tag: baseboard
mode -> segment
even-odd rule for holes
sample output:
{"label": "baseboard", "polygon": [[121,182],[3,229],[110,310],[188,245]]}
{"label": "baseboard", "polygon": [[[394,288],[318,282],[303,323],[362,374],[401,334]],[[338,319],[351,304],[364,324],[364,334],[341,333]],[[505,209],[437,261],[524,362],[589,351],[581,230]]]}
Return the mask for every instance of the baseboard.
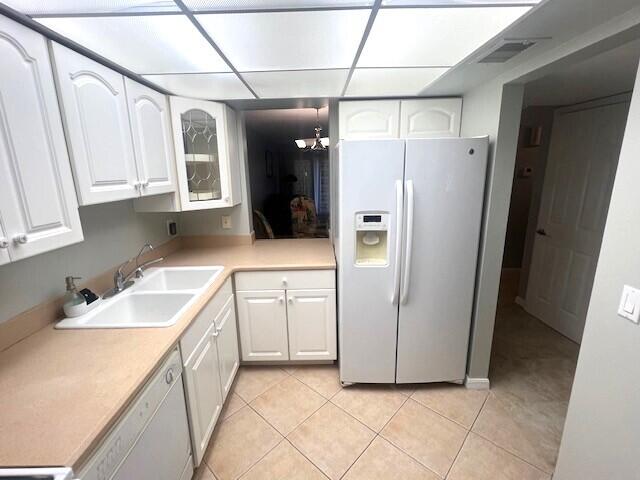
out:
{"label": "baseboard", "polygon": [[490,389],[490,382],[488,378],[474,378],[466,376],[465,380],[465,384],[466,388],[476,390],[486,390]]}
{"label": "baseboard", "polygon": [[515,301],[515,303],[525,309],[526,309],[526,303],[525,299],[519,296],[516,296]]}

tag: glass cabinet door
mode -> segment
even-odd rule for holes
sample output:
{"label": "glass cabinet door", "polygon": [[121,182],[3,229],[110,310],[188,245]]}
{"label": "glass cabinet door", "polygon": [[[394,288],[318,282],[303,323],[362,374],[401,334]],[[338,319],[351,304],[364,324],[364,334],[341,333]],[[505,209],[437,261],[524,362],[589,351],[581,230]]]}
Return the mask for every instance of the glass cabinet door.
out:
{"label": "glass cabinet door", "polygon": [[181,114],[181,121],[185,160],[186,176],[188,192],[190,202],[220,200],[222,196],[220,158],[218,143],[218,127],[216,119],[203,110],[197,109],[191,109]]}

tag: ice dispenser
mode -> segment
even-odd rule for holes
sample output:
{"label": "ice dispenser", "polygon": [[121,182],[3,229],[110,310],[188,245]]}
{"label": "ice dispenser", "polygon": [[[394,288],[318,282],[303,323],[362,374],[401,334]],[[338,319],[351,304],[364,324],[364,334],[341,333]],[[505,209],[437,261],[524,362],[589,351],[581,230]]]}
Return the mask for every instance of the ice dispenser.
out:
{"label": "ice dispenser", "polygon": [[355,264],[365,266],[388,265],[388,225],[389,217],[388,213],[380,212],[358,212],[355,219],[356,239],[356,253]]}

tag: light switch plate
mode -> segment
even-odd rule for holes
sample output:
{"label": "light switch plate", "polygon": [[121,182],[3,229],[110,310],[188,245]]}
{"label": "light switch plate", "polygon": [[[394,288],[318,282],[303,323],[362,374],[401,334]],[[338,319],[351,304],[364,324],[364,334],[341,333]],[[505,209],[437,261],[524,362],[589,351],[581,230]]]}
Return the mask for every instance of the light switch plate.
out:
{"label": "light switch plate", "polygon": [[222,228],[225,229],[230,229],[232,228],[232,224],[231,217],[230,215],[222,215],[221,220]]}
{"label": "light switch plate", "polygon": [[618,315],[630,320],[638,325],[640,318],[640,290],[627,285],[625,285],[622,294],[618,310]]}

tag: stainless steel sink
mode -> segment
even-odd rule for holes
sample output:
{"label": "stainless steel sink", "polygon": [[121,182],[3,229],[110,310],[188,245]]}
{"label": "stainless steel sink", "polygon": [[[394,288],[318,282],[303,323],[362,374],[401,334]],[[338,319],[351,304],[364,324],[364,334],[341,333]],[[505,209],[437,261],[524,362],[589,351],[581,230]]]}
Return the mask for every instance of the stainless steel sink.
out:
{"label": "stainless steel sink", "polygon": [[170,267],[149,269],[143,278],[137,281],[135,285],[124,292],[101,302],[95,309],[81,316],[62,320],[55,327],[64,329],[167,327],[175,324],[182,314],[204,289],[211,285],[222,271],[224,267],[215,266],[211,267]]}

